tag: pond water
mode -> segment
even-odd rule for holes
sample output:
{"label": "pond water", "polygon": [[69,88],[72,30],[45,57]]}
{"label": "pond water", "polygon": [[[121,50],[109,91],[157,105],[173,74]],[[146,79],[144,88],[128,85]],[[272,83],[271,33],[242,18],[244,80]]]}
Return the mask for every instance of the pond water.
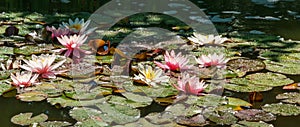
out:
{"label": "pond water", "polygon": [[[210,18],[215,25],[219,33],[226,35],[231,35],[228,33],[233,33],[236,31],[250,33],[256,35],[270,35],[279,36],[287,40],[289,39],[294,40],[300,40],[300,0],[220,0],[216,1],[210,0],[189,0],[201,8]],[[21,11],[37,12],[43,14],[64,13],[83,12],[92,13],[110,0],[51,0],[40,2],[40,0],[0,0],[0,12],[23,12]],[[16,126],[9,121],[11,117],[21,112],[32,112],[37,114],[44,113],[48,115],[50,120],[64,120],[73,123],[76,121],[70,117],[68,111],[71,109],[67,108],[58,109],[45,101],[28,103],[17,100],[15,97],[6,97],[0,96],[0,104],[2,117],[0,118],[1,126]],[[274,98],[277,94],[285,92],[281,87],[276,87],[271,91],[263,92],[264,100],[253,104],[253,107],[258,108],[264,104],[280,102]],[[286,127],[299,125],[300,116],[285,117],[281,116],[271,123],[276,127],[286,126]],[[249,96],[245,93],[238,93],[225,91],[225,94],[247,100]],[[154,104],[150,107],[152,112],[159,111],[166,107]],[[300,82],[300,76],[298,75],[294,76],[286,75],[296,82]],[[146,115],[148,112],[146,108],[142,113]]]}

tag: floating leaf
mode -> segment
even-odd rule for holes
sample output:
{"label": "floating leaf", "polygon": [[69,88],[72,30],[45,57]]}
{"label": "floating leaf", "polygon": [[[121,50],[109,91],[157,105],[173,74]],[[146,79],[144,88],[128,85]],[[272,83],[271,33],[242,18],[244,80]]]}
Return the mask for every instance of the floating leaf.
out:
{"label": "floating leaf", "polygon": [[90,119],[80,122],[78,122],[73,126],[76,127],[105,127],[110,126],[108,124],[100,120]]}
{"label": "floating leaf", "polygon": [[0,71],[0,80],[6,79],[10,77],[10,73],[13,71],[8,71],[10,70],[6,71]]}
{"label": "floating leaf", "polygon": [[122,93],[126,98],[121,97],[117,96],[109,96],[108,102],[114,104],[118,104],[128,106],[134,108],[141,107],[145,107],[151,104],[153,100],[151,100],[153,99],[145,96],[143,96],[139,95],[130,93]]}
{"label": "floating leaf", "polygon": [[274,114],[277,114],[285,116],[290,116],[295,115],[295,116],[300,114],[300,107],[295,105],[290,104],[286,104],[278,103],[276,104],[267,104],[262,107],[262,109],[268,112],[270,112]]}
{"label": "floating leaf", "polygon": [[48,45],[38,46],[26,45],[28,46],[23,46],[19,48],[14,48],[14,52],[15,54],[24,55],[28,55],[26,56],[30,55],[35,54],[50,53],[51,49],[53,49],[53,46],[52,45]]}
{"label": "floating leaf", "polygon": [[32,117],[32,114],[34,113],[21,113],[17,115],[16,115],[11,118],[11,122],[15,124],[24,126],[29,125],[34,123],[43,122],[47,120],[48,118],[48,116],[42,113],[42,114]]}
{"label": "floating leaf", "polygon": [[0,96],[5,92],[11,89],[11,84],[9,84],[5,81],[7,80],[0,80]]}
{"label": "floating leaf", "polygon": [[169,113],[166,112],[162,113],[158,113],[154,112],[156,113],[151,113],[146,116],[145,117],[146,120],[153,124],[158,125],[164,125],[166,126],[168,124],[174,124],[173,119],[176,117],[173,117],[173,115]]}
{"label": "floating leaf", "polygon": [[12,47],[8,47],[2,46],[4,47],[0,47],[0,54],[14,55],[13,54],[15,53],[13,52],[14,48]]}
{"label": "floating leaf", "polygon": [[269,124],[262,121],[256,122],[243,121],[239,121],[238,124],[235,124],[230,127],[275,127],[271,124]]}
{"label": "floating leaf", "polygon": [[235,113],[234,115],[239,118],[243,120],[252,121],[263,121],[267,122],[271,121],[276,120],[276,116],[271,113],[268,113],[262,110],[256,109],[245,109],[247,110],[242,110]]}
{"label": "floating leaf", "polygon": [[278,86],[282,86],[293,83],[294,81],[288,78],[284,75],[275,73],[267,72],[269,73],[257,73],[249,75],[248,75],[245,77],[251,81],[249,82],[251,82],[258,85],[273,86],[271,87]]}
{"label": "floating leaf", "polygon": [[265,68],[265,64],[262,61],[258,60],[254,60],[246,58],[240,58],[236,59],[233,59],[227,62],[227,65],[228,69],[232,70],[233,71],[239,75],[239,77],[245,76],[244,75],[248,72],[254,72],[262,70]]}
{"label": "floating leaf", "polygon": [[264,62],[266,65],[266,69],[271,70],[269,71],[277,72],[285,74],[295,75],[299,75],[300,73],[300,68],[299,63],[283,62],[277,62],[266,60]]}
{"label": "floating leaf", "polygon": [[209,121],[206,121],[206,119],[203,115],[199,114],[197,115],[196,115],[192,117],[188,117],[180,116],[176,118],[176,122],[181,125],[192,126],[204,126],[209,124]]}
{"label": "floating leaf", "polygon": [[131,123],[130,123],[123,125],[117,125],[112,127],[136,127],[140,126],[147,127],[157,127],[155,126],[164,127],[180,127],[180,126],[173,122],[172,123],[168,122],[159,124],[155,124],[150,122],[144,118],[140,118],[138,121]]}
{"label": "floating leaf", "polygon": [[38,124],[42,127],[64,127],[72,125],[71,123],[64,121],[49,121],[45,122],[41,122]]}
{"label": "floating leaf", "polygon": [[224,111],[226,112],[220,112],[220,110],[217,114],[216,112],[212,112],[208,111],[210,112],[205,112],[204,115],[206,117],[210,120],[220,125],[229,125],[233,124],[238,120],[232,113],[228,112]]}
{"label": "floating leaf", "polygon": [[51,98],[47,98],[47,100],[51,105],[55,105],[58,104],[63,107],[67,107],[68,106],[72,107],[79,106],[92,106],[98,103],[101,103],[105,101],[105,98],[96,99],[90,100],[75,100],[67,98],[64,96],[60,96],[62,97]]}
{"label": "floating leaf", "polygon": [[229,80],[229,83],[226,83],[224,86],[224,88],[234,91],[239,92],[248,92],[263,91],[267,91],[272,89],[273,88],[269,86],[257,85],[253,84],[248,80],[244,78],[234,78]]}
{"label": "floating leaf", "polygon": [[228,97],[225,98],[228,100],[228,105],[238,106],[242,106],[249,107],[253,105],[249,103],[248,102],[238,98]]}
{"label": "floating leaf", "polygon": [[28,92],[17,95],[17,98],[23,101],[29,102],[34,101],[41,101],[47,98],[47,94],[43,93],[44,92],[35,91],[31,91],[29,92]]}
{"label": "floating leaf", "polygon": [[70,113],[69,113],[72,118],[80,122],[85,121],[91,119],[97,118],[101,118],[101,113],[103,113],[99,110],[91,108],[81,107],[74,107],[71,111],[70,109]]}
{"label": "floating leaf", "polygon": [[291,93],[286,93],[280,94],[276,96],[276,99],[280,99],[282,102],[291,103],[295,103],[300,105],[300,93],[296,92],[289,92]]}
{"label": "floating leaf", "polygon": [[125,124],[131,122],[133,122],[139,119],[140,115],[140,111],[138,109],[134,109],[130,107],[121,105],[113,104],[101,103],[103,104],[99,104],[95,105],[106,115],[103,115],[102,120],[106,122],[110,122],[110,120],[114,120],[112,121],[118,124]]}
{"label": "floating leaf", "polygon": [[207,94],[207,95],[196,97],[198,96],[188,96],[188,100],[185,102],[188,104],[196,104],[196,105],[205,107],[209,106],[216,107],[220,105],[225,104],[227,103],[226,99],[224,97],[212,94]]}

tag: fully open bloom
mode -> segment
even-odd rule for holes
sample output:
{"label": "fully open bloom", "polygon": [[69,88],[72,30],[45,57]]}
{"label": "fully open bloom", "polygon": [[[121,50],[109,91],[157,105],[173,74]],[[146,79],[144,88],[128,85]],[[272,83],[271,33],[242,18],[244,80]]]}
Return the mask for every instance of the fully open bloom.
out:
{"label": "fully open bloom", "polygon": [[225,42],[225,41],[229,41],[229,39],[227,38],[223,38],[220,34],[219,36],[209,35],[204,35],[197,33],[194,32],[193,35],[195,36],[189,37],[188,38],[189,40],[195,43],[200,45],[211,44],[221,44]]}
{"label": "fully open bloom", "polygon": [[194,76],[190,77],[189,74],[183,73],[181,79],[179,76],[178,79],[178,85],[173,85],[174,87],[180,91],[181,91],[187,94],[200,95],[202,95],[202,93],[207,86],[203,80],[200,82],[198,77]]}
{"label": "fully open bloom", "polygon": [[62,22],[62,24],[60,24],[60,28],[67,28],[71,30],[71,32],[78,34],[83,34],[88,35],[93,32],[96,28],[92,28],[88,30],[87,29],[88,25],[90,24],[90,20],[89,20],[85,22],[84,23],[84,19],[78,20],[80,19],[76,18],[75,21],[73,21],[70,19],[69,18],[69,23]]}
{"label": "fully open bloom", "polygon": [[13,82],[12,84],[17,87],[27,87],[32,85],[32,83],[36,83],[35,82],[38,77],[38,74],[36,74],[32,75],[32,72],[28,72],[24,73],[17,72],[16,75],[12,74],[11,73],[11,78]]}
{"label": "fully open bloom", "polygon": [[135,75],[134,79],[137,80],[141,80],[147,84],[151,86],[155,86],[160,83],[164,82],[168,82],[169,81],[169,77],[165,75],[164,74],[162,70],[160,69],[156,69],[156,68],[154,69],[150,66],[148,65],[144,66],[140,64],[138,64],[139,72],[140,72],[139,75]]}
{"label": "fully open bloom", "polygon": [[206,55],[202,55],[198,58],[195,58],[198,63],[200,67],[206,67],[215,66],[219,68],[221,68],[225,67],[227,62],[228,62],[229,59],[226,59],[224,56],[224,54],[218,54],[214,53],[213,55],[210,54]]}
{"label": "fully open bloom", "polygon": [[187,65],[189,61],[188,59],[181,55],[181,52],[176,55],[175,56],[175,52],[172,50],[170,53],[166,51],[165,56],[164,54],[165,64],[159,63],[161,62],[154,61],[155,64],[160,67],[164,69],[168,69],[172,71],[177,71],[184,70],[189,68],[191,67]]}
{"label": "fully open bloom", "polygon": [[65,59],[53,65],[52,65],[56,58],[56,55],[54,54],[51,55],[47,54],[45,55],[43,54],[39,56],[32,55],[32,60],[22,60],[28,65],[21,65],[20,67],[28,71],[35,72],[39,74],[44,78],[56,78],[56,76],[55,75],[64,72],[62,71],[55,71],[54,69],[58,68],[60,66],[66,61]]}
{"label": "fully open bloom", "polygon": [[86,54],[88,54],[91,52],[89,51],[85,51],[87,50],[80,49],[80,46],[86,41],[87,37],[86,35],[75,35],[71,36],[64,36],[56,38],[58,39],[58,40],[65,48],[60,49],[60,52],[62,52],[66,50],[65,54],[63,54],[67,57],[71,55],[72,52],[72,56],[76,58],[80,58]]}
{"label": "fully open bloom", "polygon": [[52,33],[51,36],[52,40],[57,39],[55,38],[60,37],[64,35],[69,35],[70,31],[68,28],[60,28],[56,29],[54,26],[50,27],[49,28],[47,25],[46,30],[51,32]]}

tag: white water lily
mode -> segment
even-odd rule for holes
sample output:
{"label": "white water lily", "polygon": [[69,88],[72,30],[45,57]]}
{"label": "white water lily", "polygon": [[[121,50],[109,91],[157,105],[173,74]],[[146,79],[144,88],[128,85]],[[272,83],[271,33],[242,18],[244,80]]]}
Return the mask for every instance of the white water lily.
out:
{"label": "white water lily", "polygon": [[219,68],[223,68],[226,67],[226,63],[227,63],[229,59],[225,58],[224,54],[219,54],[213,53],[215,54],[202,55],[198,58],[195,59],[198,63],[200,67],[208,67],[215,66]]}
{"label": "white water lily", "polygon": [[79,20],[77,17],[74,21],[70,19],[69,18],[69,22],[68,23],[62,22],[62,24],[60,24],[60,28],[67,28],[74,33],[81,34],[89,35],[90,34],[96,29],[96,28],[97,27],[93,28],[87,30],[88,25],[90,24],[90,20],[89,20],[85,22],[84,19]]}
{"label": "white water lily", "polygon": [[212,35],[204,35],[197,33],[194,32],[192,37],[188,37],[189,40],[195,43],[200,45],[211,44],[221,44],[225,42],[225,41],[229,41],[229,39],[221,36],[221,35],[216,36]]}
{"label": "white water lily", "polygon": [[137,75],[135,75],[134,79],[136,80],[140,80],[147,84],[151,86],[158,86],[156,85],[163,82],[167,82],[169,81],[169,77],[165,75],[164,74],[162,70],[157,68],[152,68],[151,66],[147,65],[144,66],[140,64],[138,64],[138,68],[140,73]]}
{"label": "white water lily", "polygon": [[38,74],[34,74],[33,76],[32,72],[28,72],[24,73],[26,72],[19,73],[21,72],[17,72],[16,75],[12,74],[11,73],[12,84],[13,85],[19,88],[22,87],[20,88],[31,86],[34,82],[35,84],[36,79],[38,78]]}

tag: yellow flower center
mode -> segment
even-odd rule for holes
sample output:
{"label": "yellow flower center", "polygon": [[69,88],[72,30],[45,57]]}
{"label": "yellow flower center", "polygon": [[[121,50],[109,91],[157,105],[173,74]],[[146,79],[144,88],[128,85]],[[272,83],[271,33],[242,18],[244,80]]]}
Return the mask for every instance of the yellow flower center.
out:
{"label": "yellow flower center", "polygon": [[147,70],[145,74],[147,74],[144,76],[148,79],[152,80],[155,76],[153,71],[151,70]]}
{"label": "yellow flower center", "polygon": [[75,28],[76,30],[80,30],[82,26],[80,25],[82,24],[75,24],[69,27],[71,28]]}

